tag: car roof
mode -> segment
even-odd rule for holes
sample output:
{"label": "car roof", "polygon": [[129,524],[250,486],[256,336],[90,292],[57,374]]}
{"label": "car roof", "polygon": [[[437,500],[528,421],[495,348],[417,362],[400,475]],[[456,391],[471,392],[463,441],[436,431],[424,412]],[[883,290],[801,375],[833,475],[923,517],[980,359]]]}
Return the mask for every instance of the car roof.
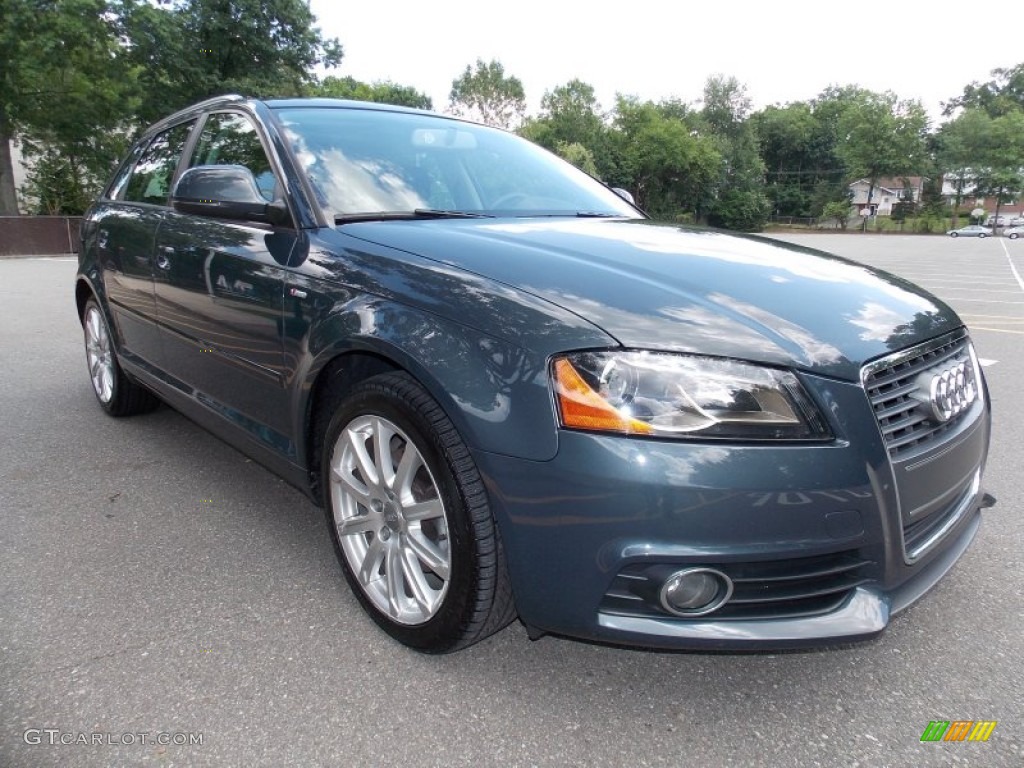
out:
{"label": "car roof", "polygon": [[332,98],[311,97],[307,98],[272,99],[262,101],[265,105],[272,109],[301,108],[315,107],[321,108],[371,109],[381,111],[436,115],[436,113],[425,110],[402,106],[381,103]]}
{"label": "car roof", "polygon": [[198,115],[205,111],[231,106],[248,106],[251,112],[255,105],[260,104],[271,109],[303,108],[354,109],[424,115],[460,122],[467,122],[458,118],[420,109],[374,102],[319,97],[262,99],[248,98],[238,94],[226,94],[207,99],[180,110],[164,118],[147,128],[141,136],[148,137],[178,122]]}

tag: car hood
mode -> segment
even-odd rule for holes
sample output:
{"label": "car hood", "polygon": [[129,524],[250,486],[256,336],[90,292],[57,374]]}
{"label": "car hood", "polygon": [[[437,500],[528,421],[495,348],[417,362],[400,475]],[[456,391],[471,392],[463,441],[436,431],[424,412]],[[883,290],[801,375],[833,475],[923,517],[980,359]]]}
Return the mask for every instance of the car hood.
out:
{"label": "car hood", "polygon": [[824,253],[755,236],[743,236],[636,220],[552,219],[504,219],[358,223],[342,227],[346,234],[460,268],[539,296],[592,322],[626,347],[687,352],[734,357],[793,367],[855,381],[864,362],[959,327],[962,323],[948,306],[913,284],[892,275]]}

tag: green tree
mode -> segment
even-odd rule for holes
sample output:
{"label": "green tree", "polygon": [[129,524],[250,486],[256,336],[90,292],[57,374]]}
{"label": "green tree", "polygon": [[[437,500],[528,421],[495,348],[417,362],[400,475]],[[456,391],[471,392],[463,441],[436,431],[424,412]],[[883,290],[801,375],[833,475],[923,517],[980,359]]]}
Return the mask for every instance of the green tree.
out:
{"label": "green tree", "polygon": [[355,100],[389,104],[429,110],[433,108],[431,98],[410,86],[399,85],[390,81],[377,81],[373,83],[361,82],[349,76],[341,77],[328,76],[310,88],[310,94],[314,96]]}
{"label": "green tree", "polygon": [[701,117],[715,135],[733,138],[742,132],[751,107],[751,102],[745,85],[741,84],[735,77],[718,74],[709,77],[705,84],[703,94],[703,107],[701,111]]}
{"label": "green tree", "polygon": [[342,59],[342,47],[336,39],[325,39],[315,25],[315,19],[305,0],[165,0],[157,5],[141,0],[121,0],[118,13],[127,42],[127,59],[139,69],[144,97],[137,114],[144,125],[200,99],[215,95],[236,92],[255,97],[264,97],[305,94],[315,85],[314,69],[318,66],[336,67]]}
{"label": "green tree", "polygon": [[703,107],[696,121],[713,139],[719,150],[722,160],[716,192],[708,207],[707,214],[708,222],[716,226],[747,231],[762,230],[770,212],[770,202],[765,193],[765,165],[760,156],[756,133],[752,122],[748,120],[751,103],[745,87],[736,78],[715,75],[708,78],[704,90]]}
{"label": "green tree", "polygon": [[751,116],[764,163],[767,183],[766,191],[777,213],[781,215],[811,217],[822,217],[825,206],[831,203],[848,204],[849,195],[846,165],[837,152],[839,119],[865,92],[857,86],[830,86],[812,100],[780,106],[770,106]]}
{"label": "green tree", "polygon": [[36,169],[30,172],[27,188],[38,210],[77,212],[89,201],[134,133],[141,126],[204,97],[233,90],[256,96],[303,93],[314,83],[313,68],[318,65],[335,66],[342,58],[337,40],[323,40],[304,0],[101,0],[0,0],[0,213],[16,212],[9,145],[16,135]]}
{"label": "green tree", "polygon": [[595,176],[603,177],[615,175],[614,156],[609,143],[608,128],[604,122],[601,106],[596,99],[593,87],[579,80],[574,79],[545,93],[541,101],[541,111],[539,116],[527,120],[518,131],[520,135],[554,152]]}
{"label": "green tree", "polygon": [[834,201],[828,203],[823,207],[822,218],[829,219],[833,219],[837,221],[841,229],[846,230],[852,209],[850,202]]}
{"label": "green tree", "polygon": [[943,124],[936,136],[936,163],[953,190],[953,228],[959,225],[959,209],[968,193],[973,191],[976,183],[976,177],[986,160],[989,137],[992,130],[992,119],[988,113],[979,107],[972,107],[962,111],[956,118]]}
{"label": "green tree", "polygon": [[525,94],[521,81],[513,76],[506,76],[503,65],[495,60],[486,63],[481,59],[477,59],[475,67],[467,66],[464,72],[453,80],[449,100],[449,110],[455,115],[507,130],[514,130],[521,125],[525,118],[526,106]]}
{"label": "green tree", "polygon": [[900,101],[893,92],[877,93],[865,91],[839,117],[837,125],[839,138],[837,152],[847,167],[850,179],[865,178],[869,184],[867,202],[869,206],[879,179],[883,177],[897,177],[910,175],[926,163],[924,136],[927,125],[927,115],[919,102],[910,100]]}
{"label": "green tree", "polygon": [[975,196],[995,198],[996,203],[996,221],[1002,206],[1019,198],[1024,190],[1024,110],[1012,110],[991,120],[979,153],[979,166],[974,172]]}
{"label": "green tree", "polygon": [[619,95],[617,102],[609,145],[614,156],[615,176],[605,178],[607,182],[629,189],[640,206],[656,217],[674,219],[687,210],[699,216],[712,194],[722,166],[721,155],[711,139],[694,133],[689,126],[677,118],[666,117],[657,104]]}
{"label": "green tree", "polygon": [[575,142],[571,143],[559,142],[555,149],[558,155],[578,168],[591,175],[597,177],[598,171],[593,154],[588,148],[581,144]]}
{"label": "green tree", "polygon": [[27,156],[45,165],[29,179],[30,187],[47,179],[59,186],[45,203],[35,201],[41,210],[57,212],[80,212],[95,193],[98,181],[108,175],[112,161],[125,150],[125,126],[138,102],[137,71],[125,64],[113,5],[99,0],[0,0],[0,141],[0,214],[17,214],[10,147],[17,135]]}
{"label": "green tree", "polygon": [[993,118],[999,117],[1012,111],[1024,109],[1024,62],[1012,68],[999,68],[991,71],[992,79],[984,83],[973,82],[965,87],[961,95],[952,99],[944,104],[944,115],[950,116],[960,109],[980,109]]}
{"label": "green tree", "polygon": [[820,159],[815,154],[812,140],[815,133],[816,123],[809,104],[804,101],[782,107],[771,106],[751,116],[751,122],[758,141],[760,154],[764,164],[767,182],[765,191],[776,215],[810,217],[811,192],[817,182],[816,171]]}
{"label": "green tree", "polygon": [[545,93],[541,101],[541,115],[531,123],[535,126],[544,126],[541,131],[534,130],[542,145],[554,148],[560,143],[576,143],[593,150],[600,144],[604,129],[600,106],[596,99],[593,87],[579,80],[574,79]]}

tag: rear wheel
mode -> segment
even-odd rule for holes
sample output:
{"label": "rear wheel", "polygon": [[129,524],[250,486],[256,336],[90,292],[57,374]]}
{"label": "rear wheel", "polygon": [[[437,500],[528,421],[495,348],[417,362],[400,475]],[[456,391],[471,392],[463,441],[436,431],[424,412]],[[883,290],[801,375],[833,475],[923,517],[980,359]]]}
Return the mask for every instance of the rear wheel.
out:
{"label": "rear wheel", "polygon": [[95,299],[90,298],[86,304],[82,320],[88,369],[94,392],[102,408],[110,415],[120,417],[148,412],[159,406],[159,400],[148,390],[128,378],[118,363],[110,330],[103,313]]}
{"label": "rear wheel", "polygon": [[401,643],[425,652],[448,652],[473,644],[505,626],[516,616],[499,534],[492,517],[480,476],[464,443],[441,408],[420,385],[405,373],[390,373],[371,378],[355,387],[334,413],[325,433],[321,485],[326,496],[324,506],[335,547],[347,580],[362,605],[378,625]]}
{"label": "rear wheel", "polygon": [[982,239],[986,238],[988,235],[985,233],[979,233],[979,238]]}
{"label": "rear wheel", "polygon": [[1017,239],[1019,235],[1018,233],[1012,233],[1008,235],[1009,239]]}

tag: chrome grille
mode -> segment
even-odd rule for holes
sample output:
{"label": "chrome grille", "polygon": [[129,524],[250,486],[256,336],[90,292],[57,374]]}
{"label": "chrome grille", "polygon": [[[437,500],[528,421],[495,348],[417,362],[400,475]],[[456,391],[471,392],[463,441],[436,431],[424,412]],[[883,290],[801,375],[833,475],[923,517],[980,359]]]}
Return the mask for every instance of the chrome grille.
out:
{"label": "chrome grille", "polygon": [[[722,608],[695,620],[715,621],[793,618],[820,615],[838,608],[854,588],[868,582],[870,576],[864,571],[874,562],[860,557],[855,550],[827,555],[772,561],[720,563],[700,563],[724,572],[734,583],[734,592]],[[627,566],[617,574],[601,603],[600,612],[638,617],[679,618],[661,608],[657,595],[663,583],[671,574],[686,566],[678,564],[648,564],[639,563]]]}
{"label": "chrome grille", "polygon": [[933,420],[913,396],[918,388],[916,381],[918,375],[930,369],[962,361],[970,363],[969,339],[964,331],[957,333],[870,364],[865,370],[863,378],[864,384],[890,457],[894,459],[927,450],[943,435],[959,423],[972,409],[966,409],[948,421],[940,423]]}

